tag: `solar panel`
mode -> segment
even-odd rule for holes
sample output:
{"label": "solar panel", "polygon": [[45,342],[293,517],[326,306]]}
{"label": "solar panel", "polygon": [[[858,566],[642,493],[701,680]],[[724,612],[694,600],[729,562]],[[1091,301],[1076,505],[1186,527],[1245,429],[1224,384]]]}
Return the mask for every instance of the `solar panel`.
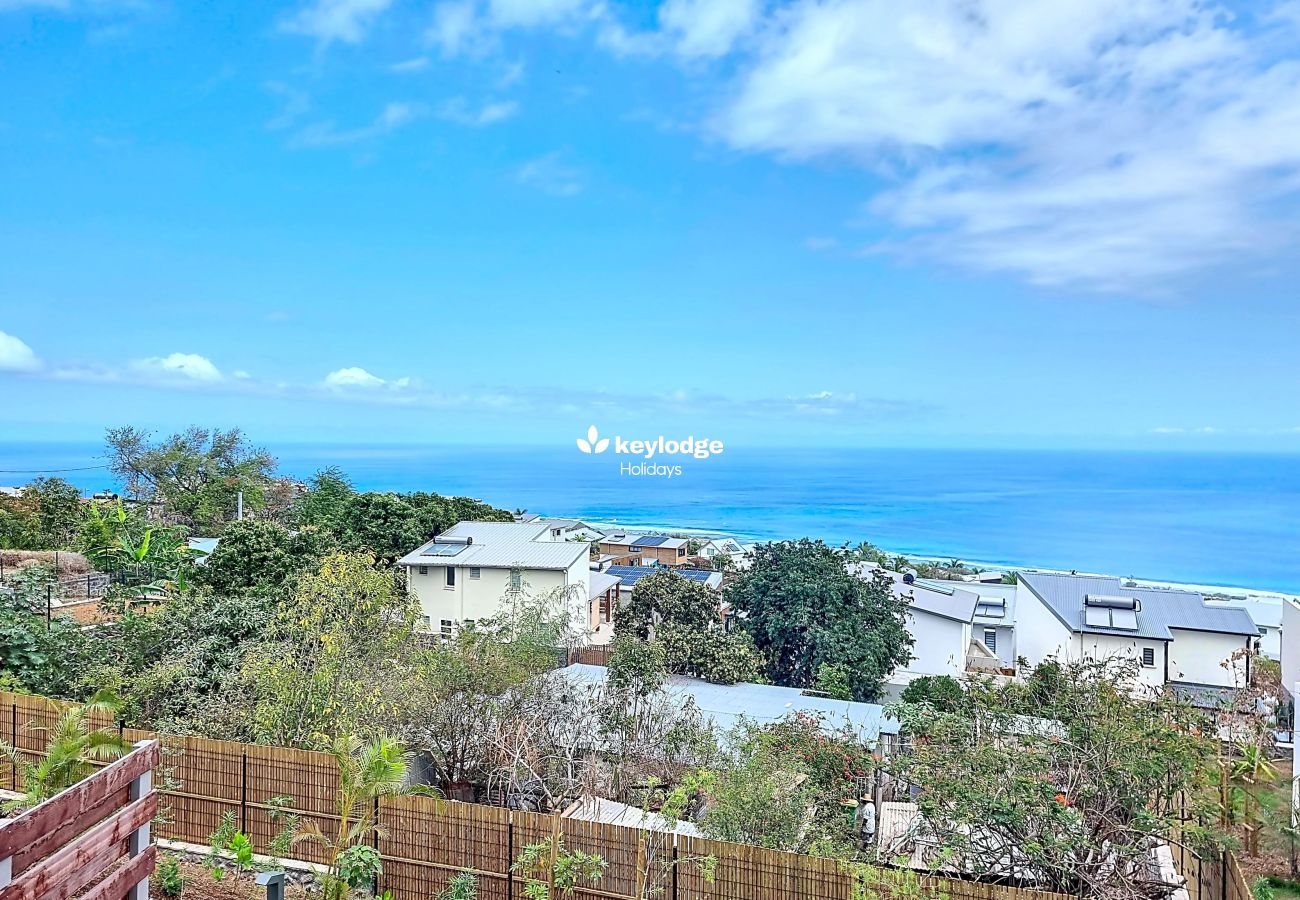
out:
{"label": "solar panel", "polygon": [[1116,628],[1127,630],[1137,630],[1137,616],[1136,611],[1129,609],[1113,609],[1111,613],[1112,626]]}
{"label": "solar panel", "polygon": [[1086,607],[1084,611],[1085,613],[1085,625],[1092,627],[1110,627],[1110,610],[1104,608],[1090,607]]}
{"label": "solar panel", "polygon": [[454,556],[466,549],[466,545],[462,544],[433,544],[424,550],[422,555],[431,556],[447,557]]}
{"label": "solar panel", "polygon": [[638,544],[642,546],[652,547],[661,545],[669,539],[664,536],[659,536],[657,537],[645,537],[638,541]]}

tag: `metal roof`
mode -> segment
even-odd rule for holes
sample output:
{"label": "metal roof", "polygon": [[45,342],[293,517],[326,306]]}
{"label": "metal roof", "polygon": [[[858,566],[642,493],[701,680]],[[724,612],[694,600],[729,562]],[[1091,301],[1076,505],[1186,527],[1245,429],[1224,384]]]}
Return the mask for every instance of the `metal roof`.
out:
{"label": "metal roof", "polygon": [[621,579],[617,576],[599,572],[592,572],[590,576],[589,599],[593,599],[604,593],[613,587],[621,583]]}
{"label": "metal roof", "polygon": [[684,546],[689,542],[685,539],[663,535],[631,534],[621,532],[606,535],[601,539],[602,543],[624,546],[640,546],[644,547],[663,546],[673,548]]}
{"label": "metal roof", "polygon": [[[905,583],[903,574],[883,568],[873,563],[857,563],[849,565],[849,571],[864,580],[869,580],[879,571],[893,579],[895,596],[907,600],[912,610],[967,623],[972,622],[978,598],[972,587],[963,582],[943,582],[915,580],[912,584]],[[939,584],[946,585],[940,589]]]}
{"label": "metal roof", "polygon": [[[967,582],[957,582],[940,579],[917,579],[917,583],[938,590],[956,589],[976,594],[978,598],[972,621],[977,624],[993,626],[1014,626],[1016,619],[1016,586],[993,583]],[[984,614],[980,609],[987,604],[993,608],[1000,602],[1004,604],[1005,612],[1001,616]]]}
{"label": "metal roof", "polygon": [[[534,521],[526,523],[462,522],[398,560],[399,565],[447,566],[495,568],[567,569],[589,555],[589,545],[584,542],[554,541],[549,539],[549,528],[543,523]],[[453,553],[455,547],[463,548]]]}
{"label": "metal roof", "polygon": [[[1259,631],[1246,611],[1221,604],[1207,603],[1199,593],[1166,589],[1127,587],[1117,578],[1105,576],[1080,576],[1046,573],[1022,573],[1020,579],[1060,620],[1074,631],[1165,640],[1172,639],[1171,629],[1257,636]],[[1141,604],[1136,616],[1138,626],[1134,629],[1086,624],[1085,599],[1088,595],[1135,598]]]}
{"label": "metal roof", "polygon": [[671,572],[686,578],[715,588],[721,584],[722,577],[721,573],[713,571],[683,568],[670,568],[662,566],[637,566],[615,565],[607,567],[604,572],[617,577],[624,586],[632,587],[642,579],[651,575],[662,572]]}
{"label": "metal roof", "polygon": [[[795,712],[821,713],[826,729],[836,729],[848,725],[862,740],[873,741],[882,734],[898,734],[899,722],[885,716],[883,707],[879,705],[808,696],[795,688],[747,683],[719,685],[675,674],[666,680],[663,690],[682,701],[690,699],[717,728],[724,731],[734,727],[743,716],[764,725],[778,721]],[[575,664],[559,671],[577,684],[602,685],[609,671],[605,667]]]}

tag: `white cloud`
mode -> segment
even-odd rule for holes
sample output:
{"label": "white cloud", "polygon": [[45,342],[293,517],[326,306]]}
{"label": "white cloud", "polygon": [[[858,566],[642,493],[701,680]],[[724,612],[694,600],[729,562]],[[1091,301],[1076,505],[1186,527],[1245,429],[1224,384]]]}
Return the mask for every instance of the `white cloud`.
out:
{"label": "white cloud", "polygon": [[0,371],[33,371],[39,368],[41,364],[39,359],[33,350],[24,342],[18,338],[0,331]]}
{"label": "white cloud", "polygon": [[717,57],[729,52],[738,39],[755,26],[761,12],[761,3],[757,0],[666,0],[659,9],[658,16],[662,29],[672,35],[675,51],[685,57]]}
{"label": "white cloud", "polygon": [[429,67],[431,61],[425,56],[421,56],[391,64],[389,70],[396,73],[413,73],[423,71]]}
{"label": "white cloud", "polygon": [[589,0],[488,0],[487,6],[492,22],[501,27],[527,27],[560,22],[566,20],[582,11],[588,6]]}
{"label": "white cloud", "polygon": [[439,109],[439,115],[443,118],[460,124],[479,127],[501,122],[514,116],[518,109],[518,103],[510,101],[489,102],[478,108],[471,108],[464,98],[457,97],[449,100]]}
{"label": "white cloud", "polygon": [[433,22],[426,35],[428,41],[439,48],[445,57],[454,57],[463,53],[475,53],[483,48],[481,41],[484,24],[480,19],[474,0],[452,0],[434,6]]}
{"label": "white cloud", "polygon": [[340,130],[331,122],[315,123],[304,128],[293,138],[292,145],[300,147],[316,147],[352,144],[380,137],[395,131],[423,116],[427,110],[422,104],[399,102],[389,102],[370,124],[357,128]]}
{"label": "white cloud", "polygon": [[581,172],[563,162],[558,153],[551,153],[524,163],[516,171],[516,179],[522,184],[542,191],[553,196],[571,196],[582,192],[584,185]]}
{"label": "white cloud", "polygon": [[325,44],[340,41],[346,43],[358,43],[364,39],[371,25],[391,5],[391,0],[315,0],[281,23],[284,30],[313,37]]}
{"label": "white cloud", "polygon": [[1300,61],[1296,25],[1283,19],[1238,22],[1200,0],[1065,0],[1047,5],[1000,0],[926,0],[902,5],[879,0],[803,1],[769,18],[715,127],[736,148],[773,153],[788,160],[845,159],[896,180],[894,186],[871,200],[867,211],[903,230],[904,237],[868,248],[952,262],[969,268],[1012,272],[1034,283],[1114,290],[1150,290],[1211,264],[1281,252],[1300,236],[1295,219],[1283,208],[1300,186]]}
{"label": "white cloud", "polygon": [[222,380],[222,375],[218,368],[208,359],[202,355],[177,352],[164,357],[153,357],[132,361],[131,368],[136,372],[145,375],[157,376],[172,380],[203,382],[211,383]]}
{"label": "white cloud", "polygon": [[347,367],[330,372],[324,379],[323,383],[327,388],[338,389],[355,388],[372,389],[379,388],[402,389],[410,387],[413,383],[412,379],[405,377],[389,381],[375,375],[360,367]]}

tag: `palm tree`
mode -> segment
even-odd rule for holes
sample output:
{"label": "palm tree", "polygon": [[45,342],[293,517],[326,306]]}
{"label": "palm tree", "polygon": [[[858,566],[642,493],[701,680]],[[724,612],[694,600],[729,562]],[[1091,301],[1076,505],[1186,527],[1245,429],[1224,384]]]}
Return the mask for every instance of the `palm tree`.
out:
{"label": "palm tree", "polygon": [[62,713],[51,728],[36,729],[49,733],[43,758],[35,763],[23,758],[13,746],[0,741],[0,752],[12,761],[21,773],[24,795],[3,804],[6,812],[33,807],[89,776],[95,769],[95,763],[117,759],[130,751],[130,746],[117,731],[110,728],[93,728],[89,717],[96,714],[117,715],[122,703],[109,691],[103,688],[84,704],[72,707]]}
{"label": "palm tree", "polygon": [[334,741],[329,751],[337,763],[339,774],[339,785],[336,803],[338,826],[334,836],[325,835],[315,823],[308,824],[307,831],[296,840],[312,840],[325,847],[329,855],[329,871],[323,887],[326,900],[340,900],[348,894],[351,885],[341,876],[340,859],[350,848],[360,845],[371,835],[382,836],[384,832],[376,820],[376,798],[411,793],[411,789],[405,785],[407,770],[406,754],[397,742],[385,736],[369,744],[352,735],[340,735]]}
{"label": "palm tree", "polygon": [[1261,823],[1257,812],[1262,806],[1259,796],[1261,789],[1272,785],[1277,779],[1277,770],[1261,746],[1243,741],[1236,742],[1240,758],[1233,761],[1229,773],[1232,787],[1233,807],[1240,807],[1242,824],[1247,826],[1246,851],[1253,856],[1259,855],[1258,838]]}

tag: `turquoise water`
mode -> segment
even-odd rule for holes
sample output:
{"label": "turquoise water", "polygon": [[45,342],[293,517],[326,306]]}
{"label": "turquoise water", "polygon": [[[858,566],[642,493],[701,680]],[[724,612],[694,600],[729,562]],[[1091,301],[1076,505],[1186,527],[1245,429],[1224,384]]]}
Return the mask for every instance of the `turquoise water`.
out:
{"label": "turquoise water", "polygon": [[[426,490],[473,496],[500,506],[614,522],[728,533],[750,538],[819,537],[834,543],[865,540],[905,554],[951,557],[994,565],[1031,565],[1191,583],[1232,585],[1300,593],[1300,455],[839,449],[831,450],[731,450],[708,460],[671,460],[683,470],[676,478],[618,474],[625,457],[584,455],[575,448],[321,446],[271,445],[286,473],[304,478],[324,465],[340,465],[362,489]],[[98,444],[0,444],[0,470],[73,467],[97,464]],[[106,471],[65,472],[64,476],[88,490],[112,484]],[[31,475],[0,473],[0,484],[20,484]]]}

